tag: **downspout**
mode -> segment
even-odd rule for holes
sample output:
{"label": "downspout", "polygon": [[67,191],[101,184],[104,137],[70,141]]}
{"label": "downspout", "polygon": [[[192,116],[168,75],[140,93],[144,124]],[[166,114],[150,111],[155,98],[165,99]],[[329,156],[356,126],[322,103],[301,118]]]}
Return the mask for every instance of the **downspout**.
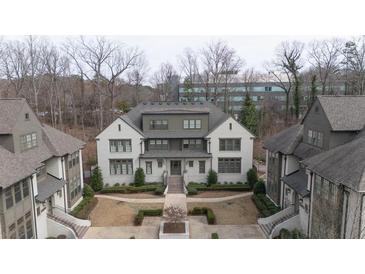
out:
{"label": "downspout", "polygon": [[359,219],[360,217],[359,224],[359,231],[358,238],[361,239],[362,225],[362,219],[363,209],[364,197],[364,193],[361,197],[360,210],[360,214]]}
{"label": "downspout", "polygon": [[38,239],[37,223],[36,212],[35,214],[36,209],[35,202],[34,192],[33,181],[33,177],[30,178],[31,182],[31,189],[32,195],[33,211],[33,215],[35,227],[35,231],[36,239]]}
{"label": "downspout", "polygon": [[[311,203],[312,199],[311,196],[313,195],[310,195],[309,205],[308,214],[308,218],[307,231],[308,237],[309,235],[310,226],[311,212]],[[312,189],[313,179],[313,172],[310,172],[310,188],[311,192],[309,193],[312,193],[313,187]]]}
{"label": "downspout", "polygon": [[[281,206],[283,209],[284,201],[284,185],[281,179],[280,178],[281,184]],[[284,177],[286,175],[287,163],[287,155],[285,155],[284,158],[284,167],[283,176],[280,177]]]}
{"label": "downspout", "polygon": [[[67,213],[67,209],[66,194],[66,188],[67,182],[66,182],[63,188],[64,196],[64,209],[65,213]],[[64,169],[63,165],[64,163],[64,159],[65,158],[61,157],[61,161],[62,175],[62,179],[65,180],[64,175]]]}

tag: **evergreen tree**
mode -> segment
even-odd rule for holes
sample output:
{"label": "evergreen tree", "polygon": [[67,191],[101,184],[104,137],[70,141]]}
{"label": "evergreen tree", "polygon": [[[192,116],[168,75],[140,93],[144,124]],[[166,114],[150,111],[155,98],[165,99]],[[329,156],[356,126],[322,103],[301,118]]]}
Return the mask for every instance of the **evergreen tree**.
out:
{"label": "evergreen tree", "polygon": [[99,167],[96,167],[93,172],[91,179],[91,184],[90,184],[92,189],[96,192],[100,191],[103,187],[103,180],[101,170],[100,171]]}
{"label": "evergreen tree", "polygon": [[242,125],[243,125],[254,134],[257,134],[257,117],[256,110],[255,106],[248,93],[246,93],[245,99],[242,106],[240,116],[240,121]]}

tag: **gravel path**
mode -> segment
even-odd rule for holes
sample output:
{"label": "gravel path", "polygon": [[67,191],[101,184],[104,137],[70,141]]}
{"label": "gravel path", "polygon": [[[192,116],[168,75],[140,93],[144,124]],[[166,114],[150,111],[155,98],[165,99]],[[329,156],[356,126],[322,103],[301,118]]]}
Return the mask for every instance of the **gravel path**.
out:
{"label": "gravel path", "polygon": [[[95,197],[100,198],[108,199],[125,202],[132,203],[164,203],[165,199],[166,198],[128,198],[116,196],[108,195],[95,195]],[[234,195],[224,197],[206,198],[196,198],[188,197],[187,200],[188,203],[197,203],[201,202],[208,203],[222,202],[234,199],[239,198],[250,196],[252,195],[252,192],[244,192],[246,193],[242,193]]]}

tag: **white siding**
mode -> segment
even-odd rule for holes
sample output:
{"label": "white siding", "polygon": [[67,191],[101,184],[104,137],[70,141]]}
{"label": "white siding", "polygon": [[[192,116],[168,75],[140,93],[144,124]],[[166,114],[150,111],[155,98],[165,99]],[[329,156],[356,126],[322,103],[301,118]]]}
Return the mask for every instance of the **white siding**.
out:
{"label": "white siding", "polygon": [[[101,170],[103,176],[104,184],[113,185],[117,183],[132,183],[134,180],[134,174],[135,170],[139,167],[139,156],[141,152],[141,139],[143,136],[127,124],[122,119],[118,118],[101,133],[97,138],[97,152],[98,164]],[[133,175],[110,175],[109,160],[112,159],[133,159]],[[109,139],[131,139],[132,152],[110,152],[109,143]],[[122,127],[120,132],[118,128],[119,124]]]}
{"label": "white siding", "polygon": [[62,168],[61,157],[53,157],[46,162],[46,166],[47,172],[48,173],[58,178],[64,178],[62,174]]}
{"label": "white siding", "polygon": [[[222,183],[225,181],[229,182],[246,181],[246,174],[249,169],[252,168],[253,152],[253,140],[254,136],[250,132],[240,125],[237,121],[232,118],[228,118],[226,121],[219,126],[212,132],[208,136],[211,140],[210,148],[213,157],[212,160],[212,169],[218,172],[218,158],[234,158],[238,157],[241,158],[241,174],[231,173],[226,173],[218,174],[218,181]],[[241,138],[241,151],[219,151],[219,138]],[[230,122],[232,125],[232,129],[230,130],[229,126]],[[208,171],[210,168],[208,166]]]}

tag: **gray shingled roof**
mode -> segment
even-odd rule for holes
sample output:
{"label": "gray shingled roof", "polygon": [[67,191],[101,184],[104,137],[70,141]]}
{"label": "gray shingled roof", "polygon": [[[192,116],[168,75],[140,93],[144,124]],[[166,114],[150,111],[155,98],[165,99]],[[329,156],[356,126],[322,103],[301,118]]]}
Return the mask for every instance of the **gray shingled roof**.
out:
{"label": "gray shingled roof", "polygon": [[39,202],[43,202],[51,196],[58,191],[62,189],[66,182],[64,180],[60,179],[48,174],[46,174],[45,178],[40,181],[37,182],[38,194],[36,198]]}
{"label": "gray shingled roof", "polygon": [[356,191],[365,191],[365,136],[357,138],[350,142],[304,160],[302,163],[315,173],[329,180],[330,181],[338,184],[342,184]]}
{"label": "gray shingled roof", "polygon": [[169,150],[167,151],[147,151],[143,154],[141,154],[140,158],[185,158],[183,157],[190,158],[211,158],[211,154],[209,153],[197,151],[179,151]]}
{"label": "gray shingled roof", "polygon": [[300,159],[305,159],[309,157],[311,157],[323,151],[319,148],[302,142],[296,147],[295,148],[292,154]]}
{"label": "gray shingled roof", "polygon": [[25,99],[1,99],[0,102],[0,134],[7,134],[11,133],[13,128],[15,125],[17,121],[18,115],[17,115],[21,110],[23,108],[25,101],[26,103]]}
{"label": "gray shingled roof", "polygon": [[318,99],[328,119],[333,131],[352,131],[363,130],[365,123],[365,96],[318,96]]}
{"label": "gray shingled roof", "polygon": [[229,115],[223,112],[220,108],[209,102],[202,102],[144,102],[139,104],[132,109],[127,115],[131,122],[140,130],[142,130],[142,114],[160,114],[183,113],[190,113],[188,114],[197,113],[205,113],[209,114],[209,125],[208,132],[215,128],[229,117]]}
{"label": "gray shingled roof", "polygon": [[11,152],[0,146],[0,187],[5,188],[29,176],[35,172],[36,166],[30,161],[25,160],[24,158]]}
{"label": "gray shingled roof", "polygon": [[271,137],[264,142],[264,148],[265,148],[272,152],[277,153],[275,152],[280,152],[284,154],[292,154],[295,148],[298,144],[300,141],[302,137],[303,126],[301,124],[297,124],[295,125],[290,127],[282,131]]}
{"label": "gray shingled roof", "polygon": [[282,179],[284,182],[286,184],[295,191],[295,192],[304,197],[310,193],[307,189],[307,174],[306,174],[304,169],[300,169],[300,170],[294,172],[290,174],[283,177]]}
{"label": "gray shingled roof", "polygon": [[85,143],[78,139],[74,137],[56,129],[47,125],[43,125],[42,127],[45,139],[45,141],[54,156],[62,156],[68,154],[70,154],[82,148],[85,144]]}

